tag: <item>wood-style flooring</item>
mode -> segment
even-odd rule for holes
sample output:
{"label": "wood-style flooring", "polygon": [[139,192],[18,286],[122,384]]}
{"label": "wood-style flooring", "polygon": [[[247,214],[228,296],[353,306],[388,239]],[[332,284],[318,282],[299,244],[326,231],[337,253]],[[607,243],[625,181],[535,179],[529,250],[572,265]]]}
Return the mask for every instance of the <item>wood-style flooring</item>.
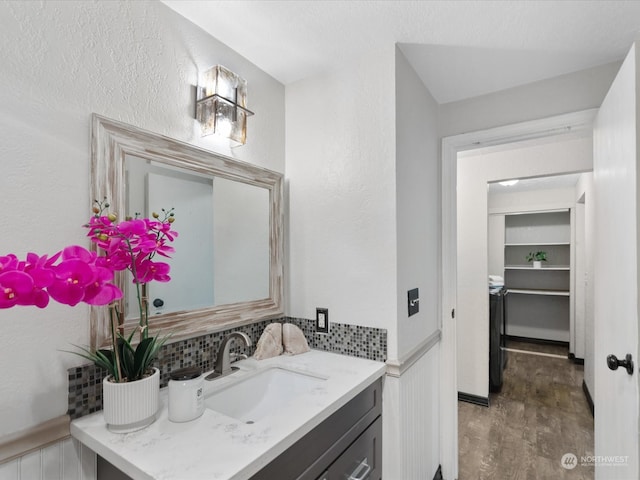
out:
{"label": "wood-style flooring", "polygon": [[[509,351],[507,367],[504,372],[504,382],[501,392],[490,394],[489,408],[459,401],[459,480],[542,480],[573,479],[592,480],[594,476],[594,467],[581,464],[581,456],[592,456],[594,448],[593,427],[593,418],[582,389],[583,367],[566,358],[567,349],[563,347],[510,342],[506,348],[541,352],[564,357],[560,358]],[[561,459],[565,453],[573,453],[577,458],[577,466],[571,470],[561,467]]]}

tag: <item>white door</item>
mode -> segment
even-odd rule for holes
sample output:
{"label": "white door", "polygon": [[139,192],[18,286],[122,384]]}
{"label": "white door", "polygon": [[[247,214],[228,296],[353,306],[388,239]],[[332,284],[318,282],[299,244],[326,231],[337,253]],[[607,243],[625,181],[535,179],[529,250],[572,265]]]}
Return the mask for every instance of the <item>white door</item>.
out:
{"label": "white door", "polygon": [[[638,328],[638,275],[640,271],[638,264],[638,216],[640,212],[638,182],[638,97],[638,46],[634,45],[622,66],[607,95],[597,116],[594,129],[594,172],[596,224],[594,279],[595,295],[595,453],[596,479],[635,480],[640,479],[639,459]],[[633,356],[634,369],[631,375],[622,367],[612,372],[607,366],[607,357],[610,353],[623,361],[627,353]]]}
{"label": "white door", "polygon": [[[192,175],[176,175],[167,170],[160,173],[148,173],[148,206],[153,211],[158,211],[162,208],[174,208],[176,217],[175,229],[179,232],[187,231],[190,235],[179,235],[171,245],[176,249],[169,260],[160,256],[154,257],[154,261],[167,262],[171,267],[170,275],[173,281],[167,283],[159,282],[150,282],[149,287],[150,315],[209,307],[215,304],[213,274],[214,266],[213,251],[211,247],[214,243],[213,232],[213,180]],[[154,302],[158,299],[162,301],[162,306],[154,308]]]}

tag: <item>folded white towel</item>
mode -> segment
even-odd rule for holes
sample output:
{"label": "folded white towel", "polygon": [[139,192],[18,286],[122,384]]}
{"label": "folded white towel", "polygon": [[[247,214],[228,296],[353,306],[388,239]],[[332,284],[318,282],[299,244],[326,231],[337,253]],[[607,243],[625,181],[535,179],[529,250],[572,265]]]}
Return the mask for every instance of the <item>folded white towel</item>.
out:
{"label": "folded white towel", "polygon": [[257,343],[256,350],[253,357],[258,360],[268,359],[283,354],[294,355],[310,351],[307,341],[301,329],[295,325],[287,323],[283,324],[275,322],[268,325],[263,332]]}
{"label": "folded white towel", "polygon": [[283,352],[282,335],[282,324],[277,322],[268,325],[263,332],[258,341],[253,357],[259,360],[270,358],[281,355]]}
{"label": "folded white towel", "polygon": [[306,339],[300,328],[295,325],[289,323],[283,324],[283,339],[284,353],[290,355],[294,355],[307,352],[310,350]]}

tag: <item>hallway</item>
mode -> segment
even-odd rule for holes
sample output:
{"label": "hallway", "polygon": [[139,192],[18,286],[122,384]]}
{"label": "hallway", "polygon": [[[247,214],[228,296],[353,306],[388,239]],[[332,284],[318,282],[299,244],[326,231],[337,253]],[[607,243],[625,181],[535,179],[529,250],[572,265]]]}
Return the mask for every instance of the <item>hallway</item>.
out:
{"label": "hallway", "polygon": [[[459,423],[459,480],[524,480],[577,479],[590,480],[594,478],[594,466],[581,465],[581,457],[594,455],[593,420],[582,387],[583,367],[567,360],[565,348],[563,356],[547,356],[509,351],[508,363],[505,371],[502,392],[490,395],[490,408],[458,401]],[[577,458],[577,466],[570,470],[562,467],[560,461],[565,453],[573,453]],[[555,354],[563,354],[555,346],[534,346],[535,350]],[[510,342],[509,349],[532,350],[531,345]]]}

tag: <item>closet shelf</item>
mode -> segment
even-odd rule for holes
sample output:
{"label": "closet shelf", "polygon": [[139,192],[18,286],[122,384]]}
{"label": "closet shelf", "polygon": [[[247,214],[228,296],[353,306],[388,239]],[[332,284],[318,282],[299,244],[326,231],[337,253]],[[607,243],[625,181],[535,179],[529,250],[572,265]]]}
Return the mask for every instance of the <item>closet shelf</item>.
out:
{"label": "closet shelf", "polygon": [[567,266],[552,266],[548,267],[534,268],[531,266],[517,266],[504,266],[505,270],[519,270],[548,271],[569,271],[571,267]]}
{"label": "closet shelf", "polygon": [[[517,215],[505,214],[504,253],[504,280],[507,293],[506,307],[507,329],[510,335],[564,341],[571,338],[572,333],[571,326],[572,264],[573,245],[568,240],[572,237],[571,222],[571,211],[540,212]],[[542,261],[541,268],[534,268],[532,263],[527,261],[529,253],[546,252],[546,261]]]}
{"label": "closet shelf", "polygon": [[504,243],[505,247],[531,246],[570,246],[570,242],[536,242],[532,243]]}
{"label": "closet shelf", "polygon": [[535,295],[556,296],[563,296],[570,297],[570,291],[548,290],[523,289],[522,289],[508,289],[506,293],[515,294]]}

